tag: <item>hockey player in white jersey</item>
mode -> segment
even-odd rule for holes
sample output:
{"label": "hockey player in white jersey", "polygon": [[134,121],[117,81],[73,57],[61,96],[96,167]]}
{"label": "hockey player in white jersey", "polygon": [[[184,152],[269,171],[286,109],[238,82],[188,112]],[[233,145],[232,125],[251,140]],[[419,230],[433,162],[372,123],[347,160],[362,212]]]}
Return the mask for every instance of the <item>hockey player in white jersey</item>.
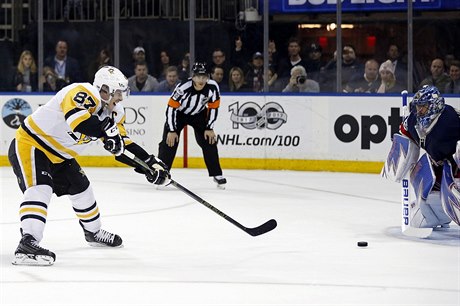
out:
{"label": "hockey player in white jersey", "polygon": [[129,97],[128,80],[116,67],[107,66],[100,69],[95,75],[94,83],[76,83],[63,88],[50,100],[25,119],[10,146],[8,155],[20,188],[24,195],[19,211],[22,237],[16,250],[13,264],[22,265],[52,265],[56,258],[54,253],[40,246],[46,222],[48,206],[53,192],[58,196],[68,195],[75,213],[83,230],[86,241],[93,246],[122,247],[122,240],[120,236],[109,232],[101,228],[100,212],[90,182],[75,159],[91,142],[101,139],[104,143],[104,148],[114,155],[117,160],[130,164],[129,160],[125,161],[122,154],[125,148],[152,166],[151,171],[135,169],[139,172],[145,174],[149,182],[160,185],[168,182],[169,172],[162,167],[162,163],[128,138],[123,124],[125,119],[123,106],[119,103]]}

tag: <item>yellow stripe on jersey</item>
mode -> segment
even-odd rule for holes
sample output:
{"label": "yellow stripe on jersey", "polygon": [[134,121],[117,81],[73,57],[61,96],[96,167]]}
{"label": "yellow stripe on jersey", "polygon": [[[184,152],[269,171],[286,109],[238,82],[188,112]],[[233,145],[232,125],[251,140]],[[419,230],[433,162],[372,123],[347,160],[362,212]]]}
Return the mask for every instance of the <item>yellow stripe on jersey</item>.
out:
{"label": "yellow stripe on jersey", "polygon": [[134,142],[127,136],[127,132],[125,127],[124,124],[124,123],[126,119],[126,115],[123,115],[123,116],[117,124],[117,126],[124,142],[125,146],[130,144]]}
{"label": "yellow stripe on jersey", "polygon": [[21,164],[21,169],[24,176],[23,179],[24,179],[25,187],[28,188],[36,184],[36,178],[34,174],[34,171],[32,163],[34,159],[32,155],[33,150],[33,146],[27,143],[16,141],[16,147],[17,155],[20,166]]}
{"label": "yellow stripe on jersey", "polygon": [[96,110],[100,102],[87,88],[82,85],[79,85],[69,91],[65,96],[61,103],[61,107],[64,114],[67,122],[73,131],[82,121],[87,120]]}
{"label": "yellow stripe on jersey", "polygon": [[40,128],[33,120],[32,117],[28,117],[27,122],[28,125],[34,130],[33,132],[39,137],[44,139],[57,151],[65,152],[75,158],[78,154],[74,151],[65,147],[62,145],[52,137],[48,135],[42,130]]}
{"label": "yellow stripe on jersey", "polygon": [[28,146],[32,146],[39,149],[41,151],[46,155],[51,162],[55,164],[63,162],[64,160],[49,152],[34,139],[21,127],[19,127],[16,133],[16,138],[19,144],[23,145],[27,144]]}
{"label": "yellow stripe on jersey", "polygon": [[119,132],[122,137],[127,136],[127,132],[125,126],[123,124],[119,123],[118,122],[117,126],[119,130]]}

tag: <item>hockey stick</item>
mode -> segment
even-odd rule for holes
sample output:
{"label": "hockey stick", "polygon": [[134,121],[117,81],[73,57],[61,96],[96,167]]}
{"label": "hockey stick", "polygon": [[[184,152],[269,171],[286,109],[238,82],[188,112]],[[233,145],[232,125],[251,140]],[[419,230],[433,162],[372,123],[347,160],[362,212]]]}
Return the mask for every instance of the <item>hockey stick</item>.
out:
{"label": "hockey stick", "polygon": [[[271,219],[263,224],[259,226],[253,228],[249,228],[244,226],[212,205],[200,197],[177,182],[171,179],[169,183],[198,202],[211,210],[218,215],[252,236],[258,236],[266,233],[276,228],[277,224],[276,219]],[[145,169],[150,169],[150,167],[143,161],[132,154],[128,151],[124,151],[123,155]]]}
{"label": "hockey stick", "polygon": [[[411,222],[415,213],[414,208],[416,207],[412,207],[411,198],[411,190],[409,178],[410,174],[408,172],[401,181],[401,190],[402,218],[401,229],[403,234],[407,236],[421,238],[425,238],[429,236],[432,232],[432,228],[420,228],[411,226]],[[401,92],[402,97],[403,119],[409,116],[410,111],[407,104],[407,100],[408,94],[407,89]]]}

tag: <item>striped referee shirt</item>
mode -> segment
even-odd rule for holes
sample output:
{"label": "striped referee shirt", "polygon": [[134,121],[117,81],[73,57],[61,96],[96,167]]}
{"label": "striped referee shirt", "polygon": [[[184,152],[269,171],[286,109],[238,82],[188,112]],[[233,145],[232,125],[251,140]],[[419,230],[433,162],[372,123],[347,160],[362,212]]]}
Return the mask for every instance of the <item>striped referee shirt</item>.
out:
{"label": "striped referee shirt", "polygon": [[166,112],[167,125],[170,132],[174,132],[177,131],[177,112],[182,112],[183,114],[192,116],[198,114],[207,109],[207,116],[206,129],[213,129],[217,116],[220,103],[220,93],[218,85],[214,80],[209,79],[202,90],[198,91],[194,88],[192,79],[190,78],[178,85],[173,92],[168,102],[168,106]]}

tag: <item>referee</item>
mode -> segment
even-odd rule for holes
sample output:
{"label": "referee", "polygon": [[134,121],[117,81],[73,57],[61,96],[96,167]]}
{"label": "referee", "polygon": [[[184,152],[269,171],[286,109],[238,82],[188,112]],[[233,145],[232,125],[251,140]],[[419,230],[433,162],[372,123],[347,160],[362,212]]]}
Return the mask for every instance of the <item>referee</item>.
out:
{"label": "referee", "polygon": [[159,152],[158,157],[171,169],[178,147],[179,137],[184,126],[188,125],[193,127],[197,144],[202,148],[204,160],[209,174],[214,180],[220,188],[225,189],[226,180],[222,175],[222,171],[219,160],[216,138],[213,128],[217,118],[220,101],[220,93],[218,85],[214,80],[210,80],[204,63],[196,62],[192,68],[192,77],[181,83],[174,90],[168,102],[166,113],[166,122],[164,128],[162,140],[159,145]]}

